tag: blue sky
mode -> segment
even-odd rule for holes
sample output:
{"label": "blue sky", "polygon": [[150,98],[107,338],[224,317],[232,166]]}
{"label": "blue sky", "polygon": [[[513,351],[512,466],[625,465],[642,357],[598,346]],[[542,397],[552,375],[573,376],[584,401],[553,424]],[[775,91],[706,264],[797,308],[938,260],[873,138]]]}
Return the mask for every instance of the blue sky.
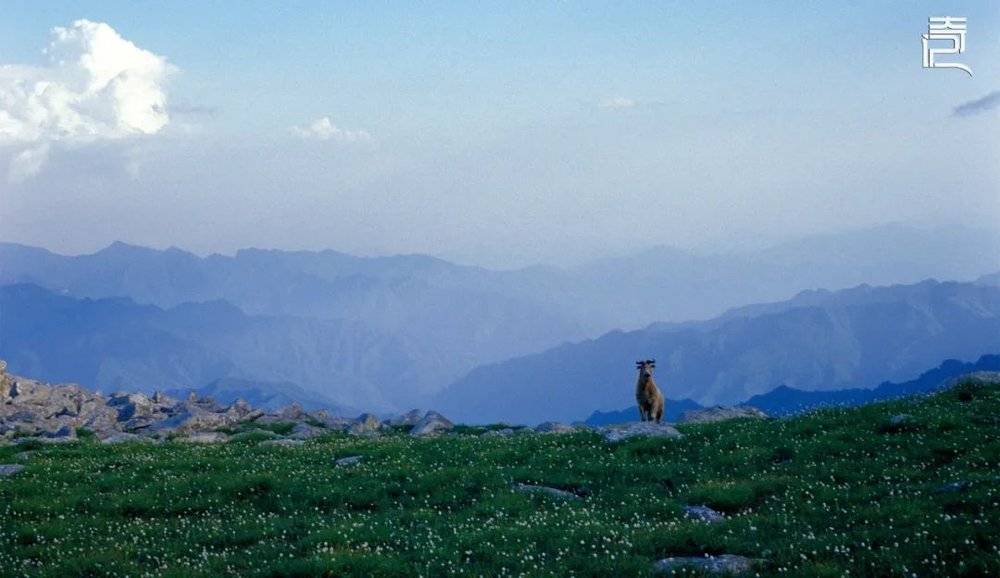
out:
{"label": "blue sky", "polygon": [[[698,246],[738,237],[795,235],[888,222],[951,220],[987,225],[998,221],[997,110],[956,119],[953,108],[1000,89],[1000,7],[993,3],[788,2],[759,6],[748,3],[503,3],[490,8],[463,3],[270,3],[8,2],[0,26],[0,63],[45,67],[51,29],[82,18],[108,24],[122,37],[174,66],[164,86],[171,122],[156,134],[54,145],[32,178],[1,183],[6,240],[43,244],[68,253],[91,250],[116,239],[157,246],[177,245],[200,252],[229,251],[242,246],[329,247],[362,253],[427,252],[495,266],[579,261],[593,255],[660,244]],[[975,73],[920,68],[920,36],[932,14],[969,17],[968,52],[960,57]],[[292,132],[325,117],[342,131],[325,140],[302,138]],[[16,155],[20,145],[0,142],[0,155]]]}

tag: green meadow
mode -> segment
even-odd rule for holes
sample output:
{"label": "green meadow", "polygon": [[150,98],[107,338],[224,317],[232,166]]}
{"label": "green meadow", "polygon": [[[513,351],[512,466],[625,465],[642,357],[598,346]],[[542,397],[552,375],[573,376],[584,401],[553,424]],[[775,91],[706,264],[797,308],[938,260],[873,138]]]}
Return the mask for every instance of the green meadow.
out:
{"label": "green meadow", "polygon": [[[655,560],[670,556],[734,554],[755,559],[760,576],[1000,576],[1000,387],[967,384],[936,395],[853,408],[824,410],[785,420],[743,420],[681,427],[683,439],[637,439],[610,445],[594,432],[480,437],[484,429],[468,427],[435,439],[416,439],[401,431],[371,439],[332,434],[292,448],[262,446],[252,434],[219,446],[177,443],[102,445],[92,438],[69,444],[24,443],[0,448],[0,463],[26,464],[25,471],[0,480],[0,576],[517,576],[650,576]],[[711,524],[684,517],[683,506],[704,504],[726,515],[726,520]],[[569,500],[513,490],[516,483],[544,485],[576,494]],[[357,465],[334,465],[335,458],[364,456]]]}

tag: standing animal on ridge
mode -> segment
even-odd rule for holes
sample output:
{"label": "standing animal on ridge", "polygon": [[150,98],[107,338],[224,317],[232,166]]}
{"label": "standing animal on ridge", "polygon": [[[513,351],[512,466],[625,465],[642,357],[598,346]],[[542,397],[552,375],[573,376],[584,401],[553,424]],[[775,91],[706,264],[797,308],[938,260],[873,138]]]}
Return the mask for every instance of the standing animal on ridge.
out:
{"label": "standing animal on ridge", "polygon": [[655,368],[655,359],[637,361],[636,364],[639,374],[636,386],[636,397],[641,421],[654,421],[660,424],[664,410],[664,397],[653,379],[653,372]]}

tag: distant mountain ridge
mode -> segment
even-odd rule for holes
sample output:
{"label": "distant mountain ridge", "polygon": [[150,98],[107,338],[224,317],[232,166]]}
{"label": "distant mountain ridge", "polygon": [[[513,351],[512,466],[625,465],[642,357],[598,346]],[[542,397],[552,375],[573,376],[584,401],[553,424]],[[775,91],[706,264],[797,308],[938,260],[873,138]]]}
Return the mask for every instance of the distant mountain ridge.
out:
{"label": "distant mountain ridge", "polygon": [[[158,358],[159,352],[147,351],[157,361],[103,361],[101,383],[114,383],[126,378],[151,382],[160,377],[179,387],[199,387],[222,377],[293,383],[325,395],[348,395],[336,403],[427,405],[443,389],[478,368],[520,358],[619,329],[704,332],[740,318],[751,319],[769,308],[805,307],[809,299],[823,301],[827,292],[807,288],[903,282],[929,277],[972,279],[1000,266],[1000,240],[994,232],[956,227],[920,228],[892,225],[840,234],[809,237],[760,251],[704,254],[664,247],[567,268],[537,266],[511,271],[492,271],[419,255],[365,258],[332,251],[239,250],[235,255],[197,256],[176,248],[158,250],[117,243],[90,255],[66,256],[11,243],[0,243],[0,285],[33,284],[66,298],[128,298],[137,306],[156,305],[172,319],[213,314],[232,324],[221,345],[192,344],[191,334],[177,336],[182,328],[147,327],[160,337],[144,336],[174,352],[170,362]],[[238,327],[261,327],[264,318],[299,336],[290,342],[277,341],[272,349],[292,355],[282,361],[275,353],[243,355],[257,348],[256,342],[240,343]],[[329,326],[341,327],[330,357],[318,350],[331,345],[319,342],[308,348],[309,334],[324,323],[330,340]],[[76,373],[58,379],[93,379],[92,361],[82,361]],[[776,385],[766,372],[760,372],[762,382],[752,384],[753,389]],[[715,386],[716,391],[698,392],[705,399],[722,395],[727,387]],[[979,277],[979,285],[998,285],[990,275]],[[196,359],[198,368],[221,363],[209,372],[188,367]],[[242,326],[236,311],[256,320]],[[706,347],[699,355],[708,363],[714,354]],[[768,301],[772,304],[742,308],[748,303]],[[325,378],[352,383],[330,385]],[[793,305],[780,301],[796,294]],[[263,333],[262,343],[275,338]],[[717,316],[707,321],[683,321]]]}
{"label": "distant mountain ridge", "polygon": [[740,308],[709,321],[678,324],[655,324],[641,331],[612,332],[593,340],[559,346],[548,351],[476,369],[441,393],[432,405],[464,421],[506,421],[530,423],[547,420],[571,421],[594,411],[625,407],[632,403],[632,361],[637,358],[656,358],[659,366],[656,380],[669,398],[690,398],[702,404],[734,403],[771,390],[780,385],[809,390],[836,390],[868,383],[905,380],[946,358],[971,359],[1000,350],[1000,288],[980,284],[927,281],[915,284],[873,288],[866,286],[835,292],[809,292],[785,302]]}
{"label": "distant mountain ridge", "polygon": [[[782,385],[764,394],[754,396],[740,403],[763,410],[770,416],[779,417],[825,407],[859,405],[917,394],[930,393],[952,380],[961,376],[981,372],[1000,372],[1000,354],[983,355],[975,363],[951,359],[911,380],[902,383],[884,382],[873,388],[867,389],[857,388],[829,391],[806,391]],[[634,406],[622,410],[605,412],[595,411],[584,421],[589,425],[601,425],[632,420],[638,415],[638,408]],[[667,401],[665,421],[676,421],[684,411],[704,407],[692,400]]]}
{"label": "distant mountain ridge", "polygon": [[75,382],[92,389],[152,392],[173,389],[198,389],[224,377],[265,382],[290,382],[342,405],[379,409],[393,409],[392,393],[406,391],[408,379],[420,372],[419,361],[398,339],[378,334],[355,322],[248,315],[224,301],[181,305],[169,309],[137,304],[126,298],[82,299],[59,295],[33,285],[0,286],[0,354],[14,370],[52,382]]}

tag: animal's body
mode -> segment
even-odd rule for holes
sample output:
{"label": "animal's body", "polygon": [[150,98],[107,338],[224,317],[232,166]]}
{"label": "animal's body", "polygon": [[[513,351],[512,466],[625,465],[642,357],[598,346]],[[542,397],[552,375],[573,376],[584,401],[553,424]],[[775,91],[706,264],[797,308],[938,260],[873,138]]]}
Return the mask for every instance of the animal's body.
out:
{"label": "animal's body", "polygon": [[664,398],[653,378],[653,372],[655,368],[655,360],[636,361],[636,366],[639,372],[636,388],[636,400],[638,405],[641,421],[650,421],[661,422],[664,410]]}

